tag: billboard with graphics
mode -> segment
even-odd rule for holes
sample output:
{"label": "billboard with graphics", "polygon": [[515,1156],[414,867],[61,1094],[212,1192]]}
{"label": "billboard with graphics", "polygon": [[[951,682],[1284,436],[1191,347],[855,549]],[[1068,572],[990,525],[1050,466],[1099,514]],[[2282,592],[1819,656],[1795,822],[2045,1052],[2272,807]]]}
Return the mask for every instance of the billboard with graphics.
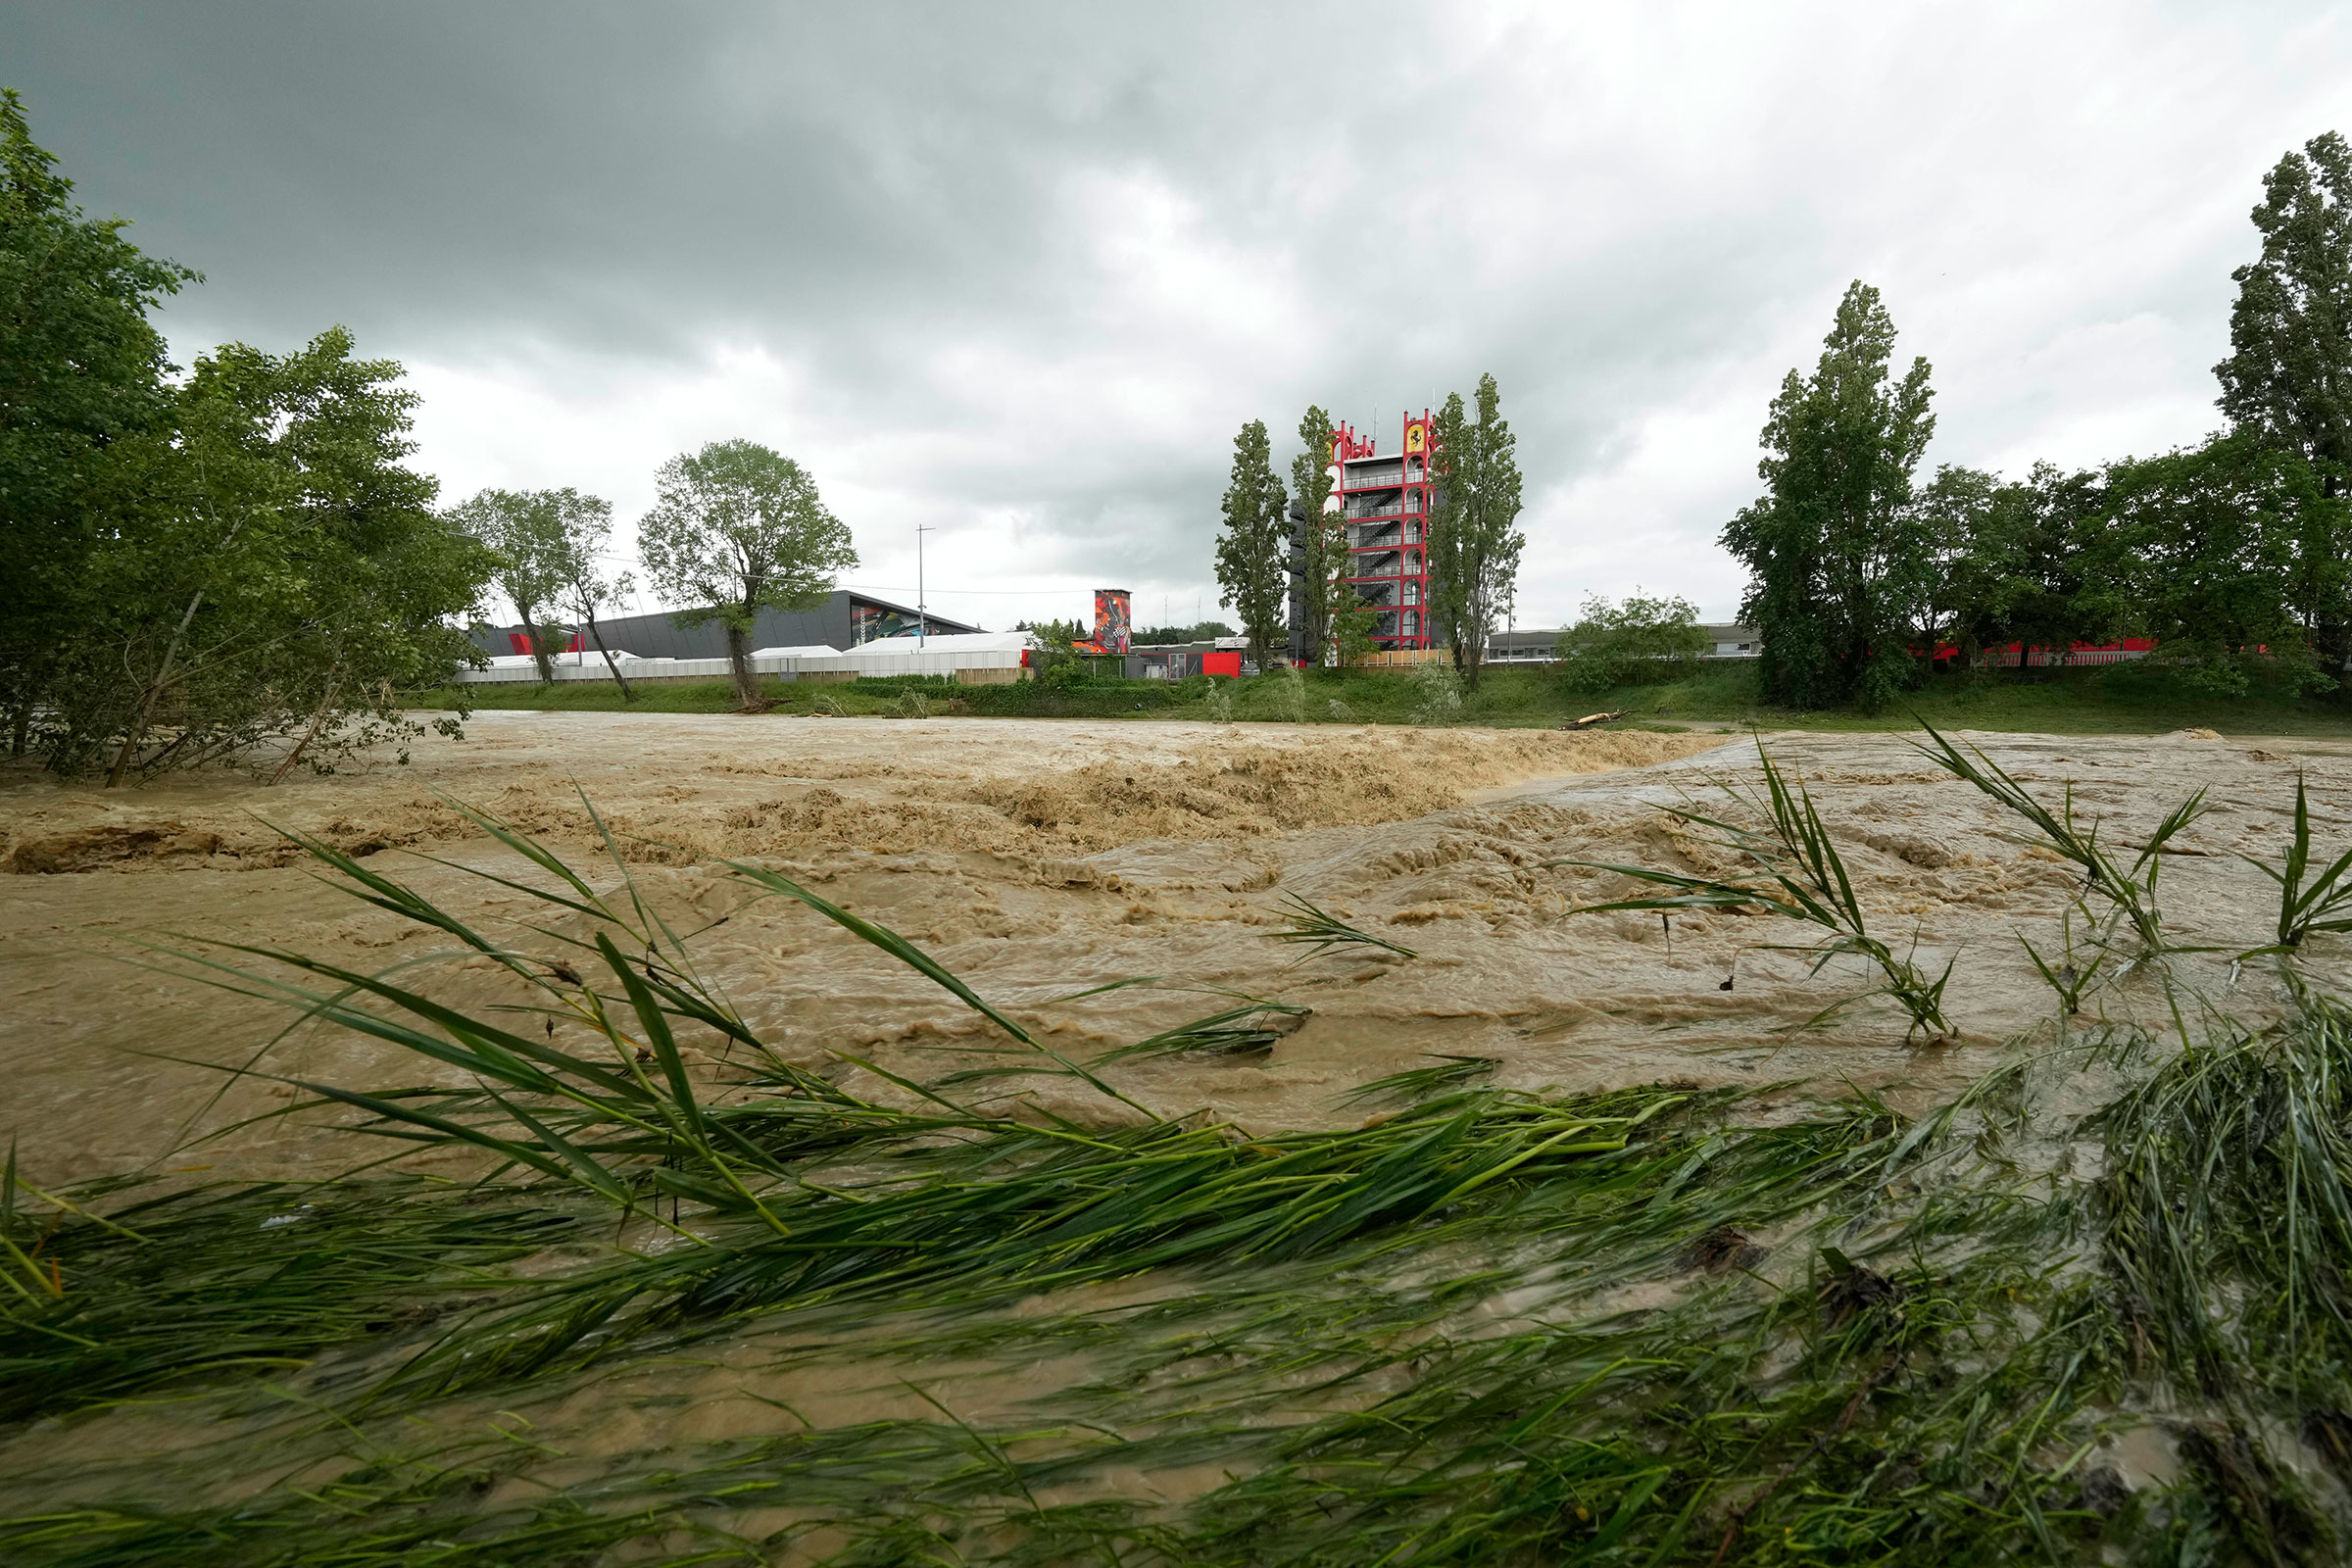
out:
{"label": "billboard with graphics", "polygon": [[1094,642],[1106,653],[1124,655],[1131,651],[1131,596],[1128,590],[1099,589],[1094,592]]}

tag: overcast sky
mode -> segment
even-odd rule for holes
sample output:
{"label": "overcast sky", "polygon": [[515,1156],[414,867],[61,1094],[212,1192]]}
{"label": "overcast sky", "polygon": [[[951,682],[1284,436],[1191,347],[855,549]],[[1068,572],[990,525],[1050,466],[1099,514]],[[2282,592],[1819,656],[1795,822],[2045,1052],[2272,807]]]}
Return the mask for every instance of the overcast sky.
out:
{"label": "overcast sky", "polygon": [[1139,622],[1216,612],[1210,548],[1236,428],[1265,418],[1285,468],[1310,400],[1396,444],[1399,413],[1496,374],[1527,476],[1519,625],[1555,624],[1589,593],[1676,592],[1728,614],[1743,579],[1714,538],[1755,489],[1756,432],[1781,375],[1811,361],[1848,279],[1880,285],[1910,354],[1933,362],[1939,426],[1927,461],[2021,470],[2038,458],[2079,466],[2195,440],[2218,423],[2210,367],[2226,353],[2230,272],[2256,249],[2247,214],[2279,153],[2352,120],[2352,23],[2337,6],[1994,5],[968,5],[128,4],[0,2],[0,69],[90,211],[130,217],[138,242],[205,272],[165,321],[179,359],[230,338],[281,351],[339,321],[423,394],[416,460],[453,502],[483,486],[575,486],[612,499],[627,548],[662,460],[711,439],[747,435],[801,460],[858,540],[853,585],[910,599],[922,524],[933,609],[987,625],[1086,613],[1093,586],[1132,587]]}

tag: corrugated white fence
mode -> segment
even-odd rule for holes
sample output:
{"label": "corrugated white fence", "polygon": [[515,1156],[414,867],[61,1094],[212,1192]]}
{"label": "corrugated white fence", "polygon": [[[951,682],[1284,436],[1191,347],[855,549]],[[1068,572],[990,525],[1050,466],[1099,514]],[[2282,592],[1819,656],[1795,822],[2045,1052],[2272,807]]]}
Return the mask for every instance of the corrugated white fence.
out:
{"label": "corrugated white fence", "polygon": [[[751,662],[755,674],[790,681],[805,678],[840,680],[858,676],[923,674],[1001,681],[1017,677],[1028,639],[1022,632],[937,635],[919,641],[911,636],[882,639],[842,652],[825,646],[755,650]],[[648,659],[614,649],[613,658],[628,678],[661,681],[727,678],[731,667],[728,659]],[[460,670],[457,679],[467,684],[537,684],[540,678],[535,661],[527,656],[493,657],[488,668]],[[558,681],[611,681],[611,674],[603,657],[592,650],[552,656],[553,673]]]}

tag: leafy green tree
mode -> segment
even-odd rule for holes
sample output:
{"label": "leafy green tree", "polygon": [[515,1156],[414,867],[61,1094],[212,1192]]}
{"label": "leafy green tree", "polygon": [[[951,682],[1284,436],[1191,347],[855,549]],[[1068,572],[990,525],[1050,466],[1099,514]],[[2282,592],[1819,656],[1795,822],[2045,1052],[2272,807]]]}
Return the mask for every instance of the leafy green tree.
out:
{"label": "leafy green tree", "polygon": [[451,510],[452,521],[491,549],[497,561],[494,585],[514,605],[543,684],[555,680],[550,658],[554,640],[539,622],[562,591],[564,544],[563,517],[550,492],[519,492],[489,487]]}
{"label": "leafy green tree", "polygon": [[2103,480],[2096,472],[2068,473],[2039,463],[2025,481],[2004,482],[1995,474],[1946,465],[1918,494],[1915,510],[1935,548],[1937,563],[1927,634],[1951,641],[1963,669],[1977,669],[1986,649],[2017,641],[2021,668],[2034,648],[2063,650],[2076,642],[2104,643],[2122,634],[2129,619],[2129,591],[2118,575],[2115,541],[2101,519]]}
{"label": "leafy green tree", "polygon": [[610,502],[568,487],[537,493],[554,516],[559,546],[555,554],[556,605],[581,623],[627,704],[634,701],[633,689],[602,636],[599,613],[624,600],[634,589],[633,575],[625,570],[609,576],[602,565],[610,544],[612,509]]}
{"label": "leafy green tree", "polygon": [[0,92],[0,692],[17,753],[36,750],[61,773],[104,770],[111,785],[215,760],[253,761],[277,747],[275,777],[300,764],[323,769],[362,745],[422,733],[397,702],[401,686],[443,682],[473,651],[451,620],[474,610],[491,563],[484,551],[432,513],[434,482],[405,466],[414,395],[400,389],[397,364],[353,359],[350,335],[337,327],[286,357],[232,344],[201,359],[177,385],[147,313],[196,273],[143,256],[122,238],[123,220],[86,220],[49,155],[31,141],[20,99]]}
{"label": "leafy green tree", "polygon": [[1252,658],[1261,671],[1272,667],[1272,649],[1283,640],[1289,538],[1286,495],[1271,466],[1269,435],[1263,420],[1252,420],[1237,434],[1229,485],[1222,502],[1223,529],[1216,547],[1216,575],[1223,592],[1220,604],[1238,611]]}
{"label": "leafy green tree", "polygon": [[2340,605],[2350,500],[2328,494],[2313,465],[2296,452],[2269,445],[2259,430],[2246,430],[2149,460],[2131,460],[2111,466],[2105,476],[2100,516],[2122,598],[2130,603],[2136,626],[2159,642],[2159,657],[2184,671],[2192,683],[2228,695],[2248,689],[2248,668],[2268,667],[2307,690],[2333,687],[2313,657],[2320,618]]}
{"label": "leafy green tree", "polygon": [[1046,620],[1030,628],[1032,677],[1051,690],[1066,691],[1084,684],[1089,673],[1088,657],[1079,652],[1077,645],[1090,639],[1090,629],[1075,621]]}
{"label": "leafy green tree", "polygon": [[673,458],[657,472],[658,503],[640,524],[640,553],[658,593],[693,606],[673,615],[681,626],[717,621],[725,628],[737,699],[748,708],[759,700],[750,659],[752,629],[761,609],[806,610],[819,606],[833,589],[837,575],[858,563],[849,528],[823,507],[814,481],[796,462],[755,442],[738,439],[708,444],[699,452]]}
{"label": "leafy green tree", "polygon": [[165,345],[146,313],[198,274],[174,264],[145,256],[122,235],[127,220],[90,220],[71,201],[72,181],[55,172],[53,157],[32,141],[21,99],[14,90],[0,90],[0,702],[16,756],[27,751],[35,719],[74,627],[83,620],[92,556],[121,524],[128,477],[115,451],[125,439],[164,427],[173,403]]}
{"label": "leafy green tree", "polygon": [[1333,645],[1335,616],[1349,563],[1344,514],[1332,502],[1335,427],[1330,414],[1319,406],[1309,406],[1298,426],[1302,452],[1293,460],[1291,494],[1300,514],[1297,568],[1302,612],[1301,640],[1309,662],[1321,665]]}
{"label": "leafy green tree", "polygon": [[1914,505],[1933,544],[1937,565],[1927,637],[1953,643],[1962,668],[1976,669],[1984,648],[2005,641],[2012,604],[2026,586],[2020,566],[2024,512],[2017,504],[2018,486],[2004,484],[1996,473],[1945,464],[1918,493]]}
{"label": "leafy green tree", "polygon": [[1329,618],[1329,639],[1334,662],[1343,668],[1361,666],[1378,646],[1375,635],[1379,612],[1377,608],[1362,601],[1351,584],[1343,581],[1337,584],[1337,593]]}
{"label": "leafy green tree", "polygon": [[1499,413],[1499,388],[1493,374],[1482,374],[1476,390],[1475,419],[1458,393],[1449,394],[1438,417],[1430,463],[1433,501],[1425,549],[1430,580],[1427,613],[1469,690],[1476,691],[1483,667],[1487,641],[1501,607],[1512,599],[1525,539],[1515,522],[1522,506],[1522,478],[1515,460],[1515,436]]}
{"label": "leafy green tree", "polygon": [[1856,280],[1846,291],[1812,377],[1788,371],[1760,437],[1767,454],[1758,466],[1768,491],[1725,527],[1722,542],[1752,573],[1741,613],[1762,635],[1759,677],[1769,699],[1799,708],[1882,704],[1913,676],[1915,665],[1908,648],[1935,588],[1935,541],[1912,497],[1912,476],[1934,429],[1929,363],[1919,357],[1899,383],[1889,377],[1895,330],[1876,289]]}
{"label": "leafy green tree", "polygon": [[1619,605],[1598,594],[1587,597],[1581,618],[1561,632],[1555,643],[1563,682],[1571,691],[1599,692],[1620,685],[1652,683],[1686,676],[1709,647],[1694,605],[1681,598],[1644,596],[1639,590]]}
{"label": "leafy green tree", "polygon": [[[2263,239],[2260,258],[2231,273],[2239,289],[2230,316],[2231,354],[2215,368],[2222,387],[2220,406],[2237,431],[2304,459],[2329,499],[2344,493],[2352,470],[2352,143],[2331,130],[2283,155],[2266,178],[2264,199],[2250,215]],[[2331,666],[2340,668],[2352,651],[2352,612],[2339,600],[2318,606],[2313,637]],[[2339,567],[2313,564],[2315,577],[2337,575]]]}
{"label": "leafy green tree", "polygon": [[253,754],[270,741],[284,744],[274,777],[302,763],[323,770],[359,747],[423,732],[400,710],[401,688],[445,682],[460,662],[478,658],[453,620],[474,613],[494,561],[485,549],[433,511],[435,481],[405,466],[415,395],[398,387],[399,365],[352,358],[350,334],[336,327],[288,357],[232,344],[198,360],[163,430],[120,443],[126,507],[91,558],[85,613],[47,691],[39,741],[56,769],[76,773],[106,759],[109,784]]}
{"label": "leafy green tree", "polygon": [[[1172,644],[1235,636],[1235,628],[1220,620],[1210,619],[1192,624],[1146,627],[1133,632],[1131,641],[1135,645]],[[1015,629],[1030,629],[1026,625]]]}

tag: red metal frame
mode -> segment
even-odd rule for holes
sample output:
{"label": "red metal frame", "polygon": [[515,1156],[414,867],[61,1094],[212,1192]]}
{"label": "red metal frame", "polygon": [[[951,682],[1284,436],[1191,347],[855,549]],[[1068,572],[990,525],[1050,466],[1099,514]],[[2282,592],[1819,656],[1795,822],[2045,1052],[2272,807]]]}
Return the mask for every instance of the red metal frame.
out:
{"label": "red metal frame", "polygon": [[[2077,641],[2068,645],[2062,663],[2113,662],[2153,652],[2155,640],[2144,638],[2126,638],[2115,642],[2094,645]],[[2029,650],[2016,640],[2005,644],[1988,646],[1980,650],[1980,659],[1990,662],[1996,655],[2013,666],[2021,654],[2045,662],[2056,650],[2037,645]],[[1958,659],[1960,650],[1950,642],[1940,642],[1927,655],[1933,663],[1948,664]]]}
{"label": "red metal frame", "polygon": [[1348,485],[1348,462],[1378,457],[1376,439],[1343,423],[1334,436],[1333,457],[1339,465],[1343,514],[1350,495],[1401,490],[1397,544],[1348,548],[1350,557],[1374,557],[1394,552],[1400,556],[1399,570],[1394,575],[1360,575],[1352,570],[1345,580],[1361,591],[1367,586],[1394,587],[1395,598],[1387,608],[1395,616],[1393,632],[1375,639],[1383,650],[1426,649],[1434,645],[1428,626],[1427,536],[1429,513],[1428,463],[1436,448],[1433,416],[1426,408],[1420,415],[1400,415],[1399,482],[1358,487]]}

